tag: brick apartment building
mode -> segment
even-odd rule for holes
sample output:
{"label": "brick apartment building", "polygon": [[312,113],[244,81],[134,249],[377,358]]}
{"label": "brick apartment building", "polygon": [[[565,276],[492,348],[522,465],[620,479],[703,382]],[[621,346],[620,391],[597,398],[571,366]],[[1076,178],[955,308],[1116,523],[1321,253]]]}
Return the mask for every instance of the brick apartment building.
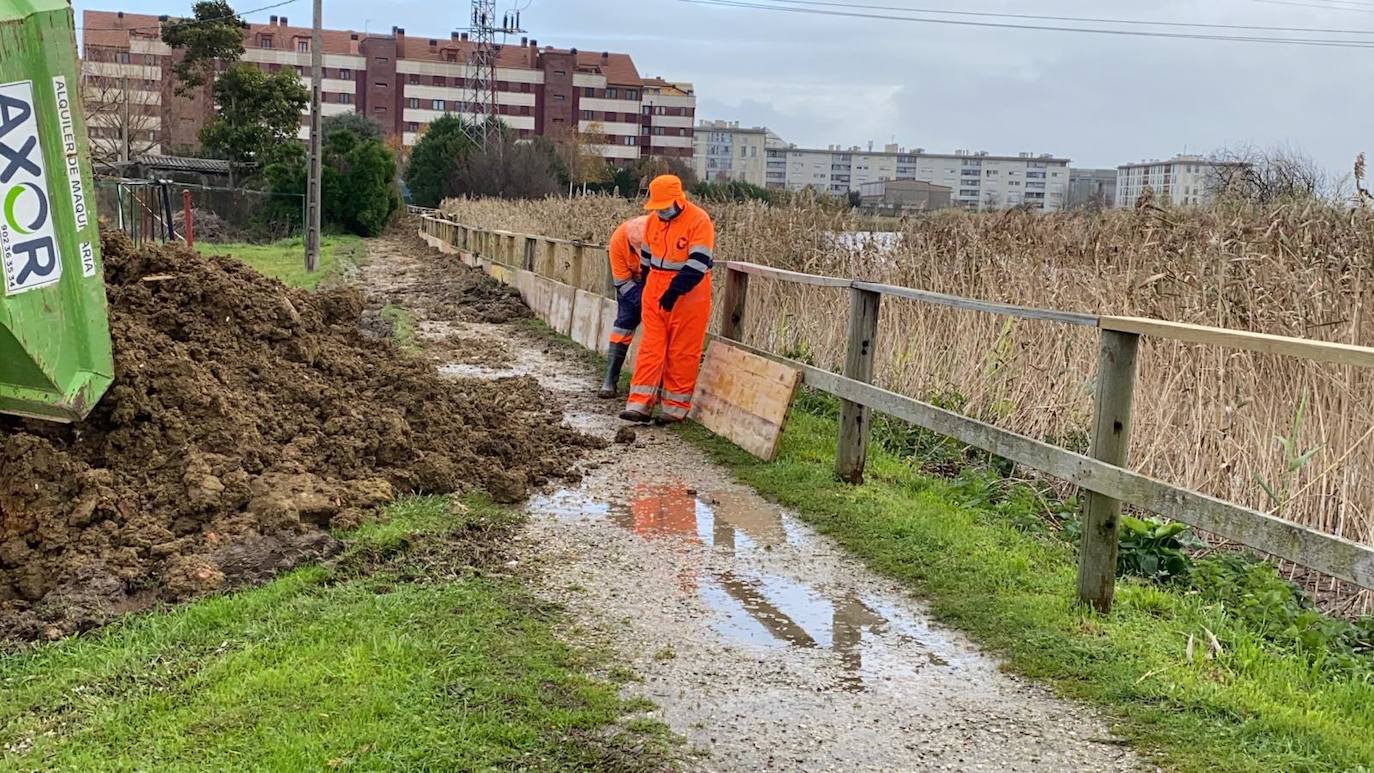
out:
{"label": "brick apartment building", "polygon": [[[641,77],[629,54],[538,46],[537,41],[525,39],[499,48],[496,73],[498,110],[503,121],[522,137],[566,135],[574,129],[598,140],[590,145],[613,162],[626,162],[643,157],[674,156],[691,162],[696,101],[690,84]],[[444,38],[408,37],[404,29],[394,27],[390,35],[326,29],[322,34],[322,109],[325,115],[357,112],[378,121],[388,133],[412,145],[428,123],[447,113],[462,115],[468,96],[469,57],[475,45],[459,32]],[[90,93],[103,103],[118,103],[117,109],[93,108],[88,97],[89,126],[94,144],[116,142],[126,126],[141,153],[186,153],[198,147],[198,132],[213,108],[208,85],[191,96],[176,96],[172,66],[180,55],[161,42],[159,16],[87,10],[83,14],[83,70]],[[292,67],[309,88],[311,29],[290,26],[286,17],[272,16],[267,24],[250,24],[245,30],[243,59],[269,71]],[[125,119],[123,99],[127,89],[129,118]]]}

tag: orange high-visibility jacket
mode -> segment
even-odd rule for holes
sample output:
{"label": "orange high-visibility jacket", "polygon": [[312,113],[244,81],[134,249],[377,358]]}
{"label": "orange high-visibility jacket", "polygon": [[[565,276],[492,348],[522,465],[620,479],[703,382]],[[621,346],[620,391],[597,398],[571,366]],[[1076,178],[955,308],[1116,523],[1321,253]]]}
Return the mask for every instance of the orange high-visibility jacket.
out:
{"label": "orange high-visibility jacket", "polygon": [[628,220],[621,223],[614,233],[610,234],[610,244],[606,245],[606,250],[610,255],[610,276],[617,288],[629,281],[639,279],[640,275],[639,262],[639,252],[629,238],[629,226],[632,222]]}
{"label": "orange high-visibility jacket", "polygon": [[656,269],[677,272],[669,287],[681,294],[689,293],[712,268],[714,247],[714,226],[708,214],[696,204],[684,201],[682,211],[668,222],[656,216],[650,216],[647,221],[640,263],[642,270]]}

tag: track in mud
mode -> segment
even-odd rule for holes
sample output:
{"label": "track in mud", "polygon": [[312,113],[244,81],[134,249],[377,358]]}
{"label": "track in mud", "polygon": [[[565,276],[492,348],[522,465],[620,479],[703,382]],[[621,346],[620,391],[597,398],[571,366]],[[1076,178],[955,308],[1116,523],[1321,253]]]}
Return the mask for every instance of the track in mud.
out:
{"label": "track in mud", "polygon": [[[233,260],[208,258],[180,248],[134,248],[119,235],[103,243],[116,361],[116,384],[87,420],[74,427],[0,418],[0,639],[53,638],[101,625],[126,612],[268,578],[282,570],[339,549],[326,527],[351,525],[400,492],[454,492],[483,486],[503,501],[519,501],[534,486],[568,474],[579,453],[598,442],[561,426],[561,417],[533,378],[503,382],[439,377],[431,362],[402,354],[385,338],[363,334],[364,299],[356,290],[340,288],[313,293],[291,290]],[[529,314],[516,295],[478,272],[457,267],[428,288],[438,308],[457,317],[507,320]]]}
{"label": "track in mud", "polygon": [[[530,516],[518,556],[536,575],[542,595],[569,608],[580,637],[593,633],[644,678],[627,690],[657,703],[655,716],[685,738],[694,754],[687,766],[711,770],[1133,770],[1141,765],[1088,710],[1057,700],[1040,688],[1006,674],[962,636],[933,623],[924,609],[899,587],[874,575],[797,519],[761,498],[665,429],[641,427],[630,437],[587,455],[578,483],[545,486],[526,506]],[[610,441],[623,426],[614,418],[620,404],[590,397],[598,381],[580,355],[518,326],[463,319],[421,321],[421,340],[498,342],[501,356],[451,358],[439,371],[462,378],[537,378],[571,427]],[[407,265],[404,272],[433,272],[457,261],[426,251],[423,266]],[[385,248],[409,265],[418,261],[408,248]]]}

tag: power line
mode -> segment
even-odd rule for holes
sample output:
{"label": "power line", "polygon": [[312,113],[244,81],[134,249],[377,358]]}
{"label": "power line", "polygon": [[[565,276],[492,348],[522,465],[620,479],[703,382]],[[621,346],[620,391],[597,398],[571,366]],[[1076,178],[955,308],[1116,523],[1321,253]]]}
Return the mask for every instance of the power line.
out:
{"label": "power line", "polygon": [[1374,13],[1374,6],[1362,7],[1349,7],[1319,4],[1311,2],[1300,2],[1293,0],[1248,0],[1251,2],[1282,6],[1310,8],[1332,11],[1341,11],[1361,13]]}
{"label": "power line", "polygon": [[751,3],[740,0],[678,0],[682,2],[700,5],[840,17],[985,28],[1082,33],[1112,36],[1235,42],[1268,43],[1318,47],[1349,48],[1374,48],[1374,44],[1369,41],[1302,38],[1282,38],[1258,36],[1239,36],[1197,33],[1169,32],[1047,25],[1017,24],[1001,22],[946,19],[842,11]]}
{"label": "power line", "polygon": [[246,15],[277,8],[299,2],[299,0],[284,0],[276,3],[251,10],[202,19],[187,19],[175,22],[133,26],[111,27],[76,27],[75,29],[85,31],[119,31],[175,29],[234,18],[239,18]]}
{"label": "power line", "polygon": [[982,12],[953,10],[818,0],[766,0],[770,3],[792,5],[834,7],[854,9],[894,11],[960,16],[1022,19],[1029,20],[1116,24],[1120,25],[1239,30],[1299,33],[1308,33],[1374,35],[1374,30],[1353,30],[1326,28],[1306,28],[1190,22],[1136,20],[1123,19],[1024,14],[996,12]]}

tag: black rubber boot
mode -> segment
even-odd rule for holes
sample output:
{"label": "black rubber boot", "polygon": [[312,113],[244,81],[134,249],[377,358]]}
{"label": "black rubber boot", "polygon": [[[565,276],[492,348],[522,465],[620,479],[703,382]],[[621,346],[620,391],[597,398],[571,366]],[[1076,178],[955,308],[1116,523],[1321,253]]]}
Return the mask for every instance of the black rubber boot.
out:
{"label": "black rubber boot", "polygon": [[624,344],[611,344],[608,356],[608,363],[603,382],[598,392],[599,398],[610,399],[616,396],[622,369],[628,353],[628,346]]}

